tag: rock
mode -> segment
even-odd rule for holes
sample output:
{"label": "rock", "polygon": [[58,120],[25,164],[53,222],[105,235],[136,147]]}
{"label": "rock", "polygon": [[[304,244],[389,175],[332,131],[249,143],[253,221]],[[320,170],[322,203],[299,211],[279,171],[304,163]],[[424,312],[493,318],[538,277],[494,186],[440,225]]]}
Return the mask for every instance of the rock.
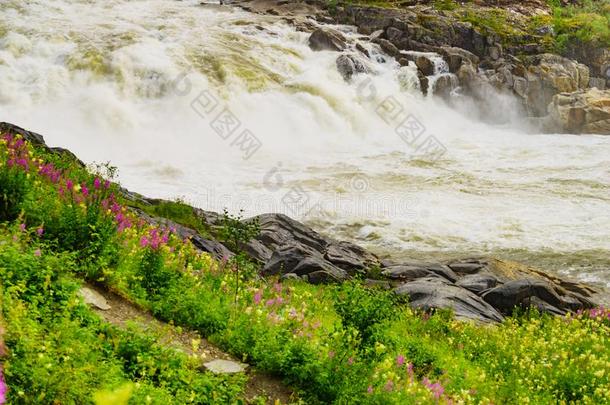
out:
{"label": "rock", "polygon": [[384,52],[388,54],[390,56],[395,57],[399,55],[399,51],[397,47],[389,41],[385,39],[377,38],[379,39],[374,40],[373,42],[378,44]]}
{"label": "rock", "polygon": [[441,309],[448,308],[452,309],[456,317],[463,319],[471,319],[486,322],[498,322],[503,319],[502,315],[490,305],[473,293],[463,288],[453,285],[448,281],[441,278],[424,278],[407,283],[398,287],[393,291],[400,296],[408,296],[409,300],[409,305],[414,308],[427,311],[433,309]]}
{"label": "rock", "polygon": [[593,88],[586,91],[579,91],[571,93],[564,93],[554,96],[552,102],[549,107],[549,120],[547,124],[550,130],[556,130],[560,132],[575,133],[579,134],[584,133],[610,135],[610,90],[600,90]]}
{"label": "rock", "polygon": [[595,77],[591,77],[589,80],[589,87],[593,88],[594,87],[598,89],[599,90],[605,90],[606,88],[606,79],[602,78]]}
{"label": "rock", "polygon": [[487,265],[485,262],[473,261],[465,261],[463,262],[457,262],[449,263],[448,265],[454,272],[464,274],[472,274],[476,273]]}
{"label": "rock", "polygon": [[369,71],[365,64],[354,55],[344,55],[339,56],[336,60],[336,65],[339,72],[341,74],[345,81],[349,81],[354,74],[363,73],[368,73]]}
{"label": "rock", "polygon": [[[368,268],[378,267],[380,263],[377,257],[359,246],[352,243],[325,238],[305,225],[282,214],[264,214],[257,217],[261,228],[261,232],[258,238],[248,243],[248,252],[255,252],[256,258],[263,258],[264,266],[261,274],[268,275],[294,273],[300,276],[308,275],[310,281],[319,282],[323,280],[341,281],[347,279],[350,275],[365,274]],[[326,272],[325,276],[317,272]]]}
{"label": "rock", "polygon": [[199,235],[195,233],[190,239],[192,244],[198,249],[204,252],[208,253],[218,260],[227,260],[233,257],[234,253],[232,252],[222,244],[216,241],[205,239]]}
{"label": "rock", "polygon": [[488,50],[489,55],[492,60],[499,60],[502,55],[502,49],[500,45],[496,45],[496,46],[489,47]]}
{"label": "rock", "polygon": [[105,297],[98,292],[90,288],[84,286],[79,289],[78,293],[82,297],[85,304],[89,305],[98,309],[105,311],[111,309],[111,308],[107,301]]}
{"label": "rock", "polygon": [[294,273],[289,273],[282,275],[280,278],[281,281],[299,281],[303,279],[296,274]]}
{"label": "rock", "polygon": [[393,43],[396,43],[401,41],[405,35],[406,34],[402,31],[394,27],[388,27],[385,32],[385,35],[388,40]]}
{"label": "rock", "polygon": [[449,67],[451,73],[456,73],[465,61],[469,62],[474,67],[478,66],[479,62],[479,58],[472,53],[464,49],[455,47],[449,47],[445,46],[440,49],[439,53],[443,56]]}
{"label": "rock", "polygon": [[371,56],[370,53],[367,48],[364,47],[360,42],[356,42],[356,44],[355,46],[357,50],[368,58],[372,57]]}
{"label": "rock", "polygon": [[365,269],[380,265],[377,257],[359,246],[349,242],[344,241],[338,242],[329,242],[324,255],[324,258],[334,265],[347,271],[353,273],[359,272],[362,273]]}
{"label": "rock", "polygon": [[293,273],[300,275],[304,274],[304,272],[298,273],[295,270],[299,263],[309,257],[315,257],[318,259],[322,259],[321,254],[313,249],[304,245],[286,245],[274,251],[269,261],[265,265],[261,271],[262,275],[271,275]]}
{"label": "rock", "polygon": [[470,274],[465,276],[455,283],[458,286],[464,288],[476,294],[479,294],[485,291],[498,285],[499,282],[497,278],[490,274]]}
{"label": "rock", "polygon": [[432,86],[432,93],[433,95],[441,97],[445,99],[449,99],[452,91],[454,89],[457,87],[457,79],[455,75],[449,74],[442,74],[435,80]]}
{"label": "rock", "polygon": [[424,267],[420,266],[408,265],[396,265],[383,269],[381,274],[385,277],[393,280],[410,281],[425,277],[435,277],[436,275]]}
{"label": "rock", "polygon": [[217,359],[203,364],[204,368],[216,374],[232,374],[245,372],[247,365],[245,364],[229,360]]}
{"label": "rock", "polygon": [[415,59],[415,63],[419,70],[426,76],[430,76],[434,74],[435,72],[435,66],[434,64],[428,57],[424,56],[417,56]]}
{"label": "rock", "polygon": [[449,267],[439,264],[411,263],[407,263],[405,264],[394,265],[383,269],[382,275],[393,280],[410,281],[426,277],[441,277],[449,281],[454,282],[459,278]]}
{"label": "rock", "polygon": [[482,297],[485,301],[504,314],[508,315],[512,313],[515,308],[522,308],[530,306],[530,299],[534,297],[556,308],[562,307],[563,302],[550,283],[541,280],[531,279],[523,279],[508,282],[491,290],[484,293]]}
{"label": "rock", "polygon": [[281,246],[293,244],[304,245],[320,252],[324,251],[328,243],[327,239],[323,237],[305,225],[283,214],[264,214],[257,216],[260,227],[260,235],[258,240],[269,249],[274,250]]}
{"label": "rock", "polygon": [[542,54],[534,57],[530,60],[531,64],[527,69],[526,78],[528,83],[525,100],[527,108],[531,115],[536,116],[543,116],[547,114],[547,107],[555,95],[564,92],[574,92],[587,87],[589,82],[589,71],[587,67],[572,60],[557,55],[549,54]]}
{"label": "rock", "polygon": [[346,38],[338,31],[327,28],[319,28],[313,32],[309,38],[309,46],[312,50],[317,51],[327,50],[336,51],[340,51],[344,50],[347,46],[346,42]]}

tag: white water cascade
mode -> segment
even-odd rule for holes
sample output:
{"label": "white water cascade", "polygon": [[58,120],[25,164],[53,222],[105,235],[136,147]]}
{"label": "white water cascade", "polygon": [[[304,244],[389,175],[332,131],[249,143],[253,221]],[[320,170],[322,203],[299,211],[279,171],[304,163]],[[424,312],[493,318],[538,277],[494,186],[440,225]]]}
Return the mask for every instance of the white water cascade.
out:
{"label": "white water cascade", "polygon": [[[213,210],[244,208],[248,214],[283,212],[337,237],[353,240],[377,252],[421,258],[490,254],[517,259],[610,287],[610,137],[530,134],[518,130],[518,121],[502,126],[487,125],[449,108],[440,101],[420,94],[415,70],[389,59],[370,62],[374,72],[344,81],[334,64],[338,53],[310,51],[307,36],[273,16],[261,16],[228,7],[199,5],[199,0],[0,0],[0,119],[43,134],[50,144],[66,147],[88,162],[110,162],[119,168],[120,180],[125,187],[152,197],[181,198],[200,207]],[[409,116],[410,129],[396,129],[403,118]],[[510,111],[498,108],[497,115],[509,115]],[[348,28],[339,27],[353,38]]]}

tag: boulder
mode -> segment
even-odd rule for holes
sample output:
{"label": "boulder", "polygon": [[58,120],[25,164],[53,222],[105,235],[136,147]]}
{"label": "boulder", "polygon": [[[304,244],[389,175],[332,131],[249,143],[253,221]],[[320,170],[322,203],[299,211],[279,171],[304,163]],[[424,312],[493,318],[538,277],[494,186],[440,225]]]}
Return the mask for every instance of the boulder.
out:
{"label": "boulder", "polygon": [[490,274],[470,274],[465,276],[456,282],[457,286],[464,288],[476,294],[480,294],[485,291],[498,285],[499,281],[496,277]]}
{"label": "boulder", "polygon": [[361,247],[350,242],[342,241],[331,241],[326,248],[324,258],[332,264],[349,272],[363,272],[365,269],[378,266],[379,262],[376,256]]}
{"label": "boulder", "polygon": [[559,308],[563,306],[563,301],[550,283],[542,280],[532,279],[522,279],[508,282],[484,293],[482,297],[485,301],[504,314],[508,315],[512,313],[515,308],[522,308],[529,307],[532,298],[536,298],[538,303],[543,302],[555,308]]}
{"label": "boulder", "polygon": [[432,93],[433,95],[441,97],[445,99],[449,99],[452,91],[457,87],[457,77],[452,74],[442,74],[435,80],[432,86]]}
{"label": "boulder", "polygon": [[579,134],[584,133],[610,135],[610,90],[599,90],[595,87],[585,91],[579,91],[571,93],[563,93],[554,96],[549,107],[548,129],[560,132],[575,133]]}
{"label": "boulder", "polygon": [[430,76],[434,74],[435,72],[435,66],[432,60],[429,58],[425,56],[417,56],[415,59],[415,63],[419,70],[426,76]]}
{"label": "boulder", "polygon": [[390,56],[395,57],[399,55],[399,50],[394,44],[389,41],[385,39],[379,38],[373,41],[373,42],[378,44],[384,52],[388,54]]}
{"label": "boulder", "polygon": [[526,71],[527,88],[525,91],[525,100],[527,108],[531,115],[536,116],[543,116],[547,114],[547,107],[557,93],[572,92],[587,88],[589,81],[589,71],[587,66],[557,55],[549,54],[542,54],[530,59],[530,64]]}
{"label": "boulder", "polygon": [[465,64],[471,65],[476,74],[475,68],[479,63],[479,58],[475,55],[468,51],[460,48],[454,47],[441,47],[440,52],[447,64],[451,73],[457,73],[461,67]]}
{"label": "boulder", "polygon": [[317,51],[329,50],[334,51],[342,51],[347,47],[346,38],[338,31],[327,28],[319,28],[313,32],[309,38],[309,46],[312,50]]}
{"label": "boulder", "polygon": [[348,55],[344,54],[339,56],[336,60],[336,65],[339,72],[342,76],[345,81],[349,81],[354,74],[363,73],[368,73],[369,71],[364,62],[360,60],[357,56],[353,55]]}
{"label": "boulder", "polygon": [[458,319],[471,319],[486,322],[498,322],[503,319],[502,315],[490,305],[473,293],[465,289],[452,284],[448,281],[441,278],[425,278],[402,284],[393,291],[400,296],[407,296],[409,300],[409,305],[413,308],[428,311],[432,309],[443,309],[450,308]]}

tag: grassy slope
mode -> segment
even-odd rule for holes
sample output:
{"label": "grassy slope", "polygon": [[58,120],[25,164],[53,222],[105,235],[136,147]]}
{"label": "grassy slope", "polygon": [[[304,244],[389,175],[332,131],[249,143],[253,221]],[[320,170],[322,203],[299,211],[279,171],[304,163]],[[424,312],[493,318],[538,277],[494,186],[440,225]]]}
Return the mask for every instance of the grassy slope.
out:
{"label": "grassy slope", "polygon": [[607,313],[562,318],[523,314],[494,327],[454,321],[448,313],[440,312],[432,316],[417,314],[386,292],[365,289],[356,282],[338,286],[314,286],[303,283],[279,283],[250,277],[256,269],[251,264],[242,269],[237,304],[233,295],[236,274],[232,263],[217,263],[165,229],[156,229],[129,216],[114,186],[107,187],[102,179],[59,157],[45,153],[15,139],[0,140],[0,281],[4,337],[9,353],[3,364],[11,403],[91,402],[99,391],[109,391],[129,399],[130,403],[237,403],[242,394],[243,378],[222,378],[198,372],[188,358],[158,346],[143,331],[121,331],[102,322],[83,305],[75,294],[78,281],[84,278],[101,283],[151,310],[158,318],[194,329],[239,357],[296,385],[307,403],[477,403],[554,403],[561,400],[595,404],[610,403],[610,320]]}

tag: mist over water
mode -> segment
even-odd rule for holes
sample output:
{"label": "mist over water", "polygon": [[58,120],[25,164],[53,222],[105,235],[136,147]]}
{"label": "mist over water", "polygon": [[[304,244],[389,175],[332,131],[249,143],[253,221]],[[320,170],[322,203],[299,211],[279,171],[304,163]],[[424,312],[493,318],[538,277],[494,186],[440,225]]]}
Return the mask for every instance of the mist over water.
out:
{"label": "mist over water", "polygon": [[[109,161],[118,168],[121,184],[150,197],[180,198],[208,210],[245,209],[247,214],[282,212],[308,222],[320,231],[357,242],[377,252],[422,259],[487,253],[514,258],[610,287],[610,137],[530,134],[509,99],[495,98],[492,110],[504,125],[487,125],[476,116],[473,106],[464,101],[456,111],[439,100],[420,95],[415,68],[405,67],[382,55],[368,67],[374,72],[345,82],[334,65],[338,53],[310,51],[307,36],[273,16],[261,16],[230,8],[199,5],[199,1],[127,0],[90,1],[44,0],[34,1],[0,0],[0,118],[44,135],[49,144],[67,147],[88,163]],[[377,109],[389,96],[425,127],[423,137],[433,136],[447,150],[439,157],[419,153],[395,132],[396,124],[386,122]],[[241,124],[233,136],[223,140],[210,124],[225,107]],[[246,128],[262,144],[249,159],[233,140]],[[218,101],[218,110],[207,116],[192,106],[205,90]],[[339,27],[352,37],[348,27]]]}

